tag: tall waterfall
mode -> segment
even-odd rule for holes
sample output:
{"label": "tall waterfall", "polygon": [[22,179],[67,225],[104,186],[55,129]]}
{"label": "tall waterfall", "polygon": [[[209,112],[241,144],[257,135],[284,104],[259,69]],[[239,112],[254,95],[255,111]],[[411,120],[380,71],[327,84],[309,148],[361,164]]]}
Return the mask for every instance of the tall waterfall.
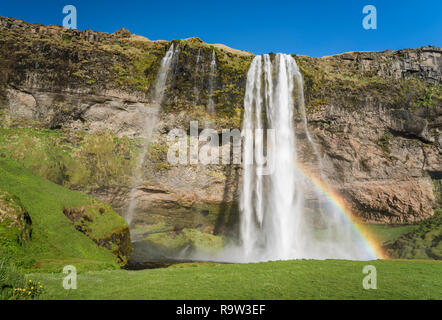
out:
{"label": "tall waterfall", "polygon": [[199,48],[198,51],[196,61],[196,66],[198,69],[198,65],[201,60],[201,48]]}
{"label": "tall waterfall", "polygon": [[213,98],[214,83],[216,78],[216,57],[215,50],[212,50],[212,55],[210,67],[209,84],[209,88],[208,92],[209,94],[209,98],[207,108],[207,112],[209,113],[213,113],[215,109],[215,106]]}
{"label": "tall waterfall", "polygon": [[[365,260],[376,258],[366,248],[364,240],[350,222],[331,199],[325,196],[302,171],[297,164],[301,155],[301,141],[298,141],[295,131],[300,131],[306,138],[303,142],[315,155],[316,163],[311,163],[321,171],[322,165],[321,156],[308,130],[304,107],[303,85],[302,76],[294,58],[288,55],[277,54],[272,61],[269,55],[257,56],[253,61],[248,72],[244,105],[243,135],[244,135],[243,181],[240,204],[241,212],[240,228],[241,244],[240,251],[233,260],[253,261],[279,260],[304,258],[321,259],[331,258],[342,259]],[[273,138],[268,132],[265,147],[263,130],[273,129]],[[267,162],[267,169],[263,173],[262,162]],[[325,180],[321,172],[320,177]]]}
{"label": "tall waterfall", "polygon": [[139,184],[143,181],[143,172],[142,168],[148,151],[151,138],[155,127],[158,121],[158,115],[162,101],[163,101],[166,84],[169,74],[172,68],[173,61],[178,58],[178,47],[175,49],[173,43],[161,61],[160,67],[158,72],[154,89],[152,96],[153,105],[147,110],[143,127],[143,137],[145,140],[142,151],[138,160],[138,162],[133,175],[132,188],[129,197],[130,197],[129,206],[125,217],[129,227],[133,219],[137,201],[136,197]]}

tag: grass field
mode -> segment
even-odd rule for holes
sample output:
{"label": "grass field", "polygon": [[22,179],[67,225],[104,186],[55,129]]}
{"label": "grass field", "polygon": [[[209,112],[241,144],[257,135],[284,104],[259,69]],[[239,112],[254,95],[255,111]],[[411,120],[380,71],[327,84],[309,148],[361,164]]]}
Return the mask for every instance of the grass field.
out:
{"label": "grass field", "polygon": [[[78,231],[63,213],[65,208],[86,207],[92,221],[88,225],[88,235],[94,238],[105,238],[112,231],[125,226],[124,220],[114,212],[110,206],[99,202],[84,194],[66,189],[39,176],[35,170],[27,169],[17,162],[0,156],[0,203],[12,213],[28,213],[31,220],[25,229],[14,228],[5,220],[0,222],[0,255],[11,257],[14,264],[22,268],[18,273],[27,272],[27,279],[41,281],[45,288],[45,293],[37,298],[44,299],[288,299],[442,299],[442,261],[426,260],[392,260],[364,262],[336,260],[318,261],[309,260],[285,261],[251,264],[222,264],[208,263],[180,264],[166,268],[137,271],[120,270],[111,252],[96,245],[88,236]],[[441,237],[442,215],[437,209],[437,215],[418,224],[397,226],[369,224],[365,226],[380,244],[388,245],[398,257],[440,259],[442,250]],[[67,263],[76,266],[79,272],[77,290],[64,290],[62,286],[63,273],[59,272]],[[362,285],[363,275],[362,268],[368,264],[376,266],[378,274],[378,290],[363,290]],[[11,288],[22,280],[7,281]],[[102,207],[105,214],[99,212]]]}
{"label": "grass field", "polygon": [[[41,281],[46,286],[46,292],[39,298],[46,299],[212,299],[373,299],[442,299],[442,261],[395,260],[363,262],[331,260],[321,261],[299,260],[297,261],[282,261],[252,264],[184,264],[166,268],[137,271],[115,270],[80,273],[78,277],[76,290],[64,290],[62,286],[62,274],[29,274],[28,279]],[[362,286],[362,280],[366,275],[361,272],[366,264],[374,265],[377,269],[377,290],[365,290]]]}

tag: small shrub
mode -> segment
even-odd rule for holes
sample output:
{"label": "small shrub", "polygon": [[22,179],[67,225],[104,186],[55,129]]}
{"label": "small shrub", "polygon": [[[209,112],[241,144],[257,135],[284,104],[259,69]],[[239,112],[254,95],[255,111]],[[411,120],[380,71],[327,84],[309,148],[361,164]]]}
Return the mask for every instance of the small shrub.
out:
{"label": "small shrub", "polygon": [[390,141],[392,137],[390,133],[389,132],[385,132],[379,139],[377,142],[377,144],[383,152],[385,156],[389,156],[390,154]]}
{"label": "small shrub", "polygon": [[35,299],[39,297],[44,291],[44,287],[40,282],[29,280],[22,286],[15,288],[14,289],[13,294],[11,299],[16,300],[24,300]]}
{"label": "small shrub", "polygon": [[371,170],[371,166],[370,168],[369,161],[371,159],[363,158],[361,159],[360,159],[359,163],[362,170],[366,172],[370,172]]}

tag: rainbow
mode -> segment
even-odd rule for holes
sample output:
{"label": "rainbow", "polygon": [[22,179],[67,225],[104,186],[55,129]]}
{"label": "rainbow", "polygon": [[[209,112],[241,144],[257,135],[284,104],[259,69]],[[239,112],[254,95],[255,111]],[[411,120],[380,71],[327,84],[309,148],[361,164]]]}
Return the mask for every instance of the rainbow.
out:
{"label": "rainbow", "polygon": [[352,228],[362,239],[368,253],[375,259],[386,259],[387,257],[381,247],[371,234],[370,234],[356,218],[347,207],[341,197],[332,190],[320,179],[316,177],[300,164],[296,162],[295,166],[296,170],[305,178],[312,183],[315,188],[328,199],[329,199],[331,204],[337,209]]}

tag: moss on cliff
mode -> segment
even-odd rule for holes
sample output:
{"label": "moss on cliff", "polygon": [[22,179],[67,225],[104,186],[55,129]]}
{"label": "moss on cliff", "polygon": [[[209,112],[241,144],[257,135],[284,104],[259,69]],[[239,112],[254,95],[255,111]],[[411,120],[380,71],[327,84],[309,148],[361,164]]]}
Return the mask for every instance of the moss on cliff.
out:
{"label": "moss on cliff", "polygon": [[[425,108],[430,109],[439,105],[442,100],[442,86],[416,77],[400,78],[384,75],[380,75],[381,71],[365,70],[361,67],[362,63],[357,60],[356,54],[348,54],[348,60],[341,55],[322,58],[312,58],[304,56],[295,56],[303,76],[305,85],[304,89],[307,109],[311,112],[315,110],[318,105],[334,104],[355,111],[361,108],[367,101],[379,103],[391,108]],[[378,53],[373,53],[380,56],[372,58],[381,60],[385,65],[379,67],[388,68],[388,61],[382,61],[383,56]]]}
{"label": "moss on cliff", "polygon": [[184,229],[197,229],[204,233],[213,234],[235,235],[239,214],[239,209],[235,203],[229,202],[207,202],[201,201],[193,203],[189,203],[184,200],[181,201],[164,203],[162,206],[153,206],[148,209],[149,215],[139,215],[135,218],[134,225],[136,226],[134,232],[139,235],[155,233],[161,233],[169,231],[180,231]]}
{"label": "moss on cliff", "polygon": [[50,130],[42,130],[27,128],[0,128],[0,154],[20,162],[36,174],[65,187],[84,190],[115,185],[126,185],[130,183],[132,169],[138,152],[134,141],[127,138],[118,138],[109,132],[102,132],[94,135],[76,131]]}
{"label": "moss on cliff", "polygon": [[224,237],[212,235],[195,229],[188,229],[186,228],[179,232],[175,232],[157,233],[146,236],[142,241],[148,246],[154,247],[157,250],[171,256],[176,255],[185,250],[189,252],[196,250],[206,252],[216,252],[222,249],[224,245]]}
{"label": "moss on cliff", "polygon": [[[179,47],[178,59],[174,67],[171,83],[167,90],[163,110],[167,113],[185,112],[195,119],[206,120],[214,124],[218,129],[222,126],[229,127],[239,127],[238,112],[242,109],[246,77],[249,66],[254,56],[246,53],[238,53],[223,47],[209,45],[196,38],[182,40],[174,40],[175,45]],[[209,100],[209,88],[210,68],[213,52],[215,52],[216,66],[216,71],[214,75],[212,98],[215,105],[215,112],[211,115],[207,114],[205,110]]]}
{"label": "moss on cliff", "polygon": [[[177,58],[173,63],[173,69],[168,82],[163,111],[168,112],[186,111],[190,114],[197,105],[208,105],[209,95],[208,82],[212,52],[215,51],[217,66],[212,96],[215,102],[215,117],[221,125],[238,126],[238,112],[242,107],[247,70],[253,58],[253,55],[220,45],[209,45],[196,38],[169,41],[153,41],[134,35],[95,33],[91,35],[74,30],[67,30],[57,27],[46,27],[23,23],[17,28],[0,28],[3,36],[0,40],[0,55],[5,57],[0,60],[0,89],[7,84],[17,87],[31,85],[42,87],[50,87],[54,90],[62,91],[65,86],[80,89],[86,93],[94,94],[106,90],[115,90],[133,93],[150,100],[161,60],[172,43],[179,48]],[[5,98],[5,93],[0,92],[0,98]],[[197,54],[201,58],[197,63]]]}

